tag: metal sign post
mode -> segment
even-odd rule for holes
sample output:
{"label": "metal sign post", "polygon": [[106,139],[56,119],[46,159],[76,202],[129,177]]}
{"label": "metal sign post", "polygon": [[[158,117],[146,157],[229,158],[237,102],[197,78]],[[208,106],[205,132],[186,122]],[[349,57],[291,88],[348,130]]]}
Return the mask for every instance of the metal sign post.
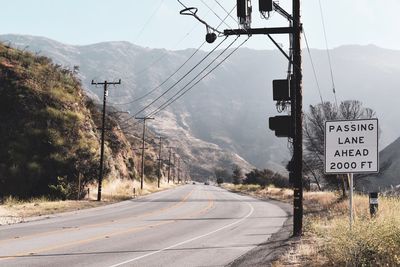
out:
{"label": "metal sign post", "polygon": [[349,181],[350,189],[349,206],[350,226],[350,230],[352,229],[352,225],[354,220],[353,205],[353,173],[351,173],[349,174],[350,182]]}

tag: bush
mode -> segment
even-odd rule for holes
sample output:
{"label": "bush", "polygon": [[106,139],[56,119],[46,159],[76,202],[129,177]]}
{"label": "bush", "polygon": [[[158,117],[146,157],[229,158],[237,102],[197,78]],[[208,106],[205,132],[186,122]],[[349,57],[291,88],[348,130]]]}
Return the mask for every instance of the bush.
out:
{"label": "bush", "polygon": [[255,169],[245,175],[246,177],[243,181],[244,184],[254,184],[259,185],[262,187],[264,187],[268,185],[272,185],[276,187],[285,188],[289,188],[290,186],[288,179],[277,173],[267,169],[261,170],[260,170]]}

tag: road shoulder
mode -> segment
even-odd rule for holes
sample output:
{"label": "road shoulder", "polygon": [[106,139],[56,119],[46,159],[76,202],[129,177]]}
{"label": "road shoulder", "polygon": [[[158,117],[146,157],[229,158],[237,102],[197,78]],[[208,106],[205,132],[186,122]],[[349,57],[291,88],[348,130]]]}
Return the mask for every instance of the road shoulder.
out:
{"label": "road shoulder", "polygon": [[[273,261],[277,260],[276,259],[287,251],[296,240],[291,237],[292,225],[292,205],[276,200],[268,198],[268,199],[257,197],[257,199],[271,203],[280,207],[287,214],[287,218],[282,227],[279,231],[271,235],[271,237],[267,240],[227,265],[227,266],[231,267],[248,266],[271,266]],[[230,191],[232,192],[247,195],[243,193],[235,191]]]}

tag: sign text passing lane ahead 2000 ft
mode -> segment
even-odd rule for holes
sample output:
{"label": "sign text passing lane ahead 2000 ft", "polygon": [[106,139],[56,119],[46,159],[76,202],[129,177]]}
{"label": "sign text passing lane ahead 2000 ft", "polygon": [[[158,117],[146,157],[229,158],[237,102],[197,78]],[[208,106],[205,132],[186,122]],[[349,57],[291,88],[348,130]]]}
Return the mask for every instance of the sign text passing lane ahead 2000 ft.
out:
{"label": "sign text passing lane ahead 2000 ft", "polygon": [[329,174],[350,173],[355,173],[378,172],[378,119],[364,119],[366,120],[328,121],[325,124],[325,173]]}

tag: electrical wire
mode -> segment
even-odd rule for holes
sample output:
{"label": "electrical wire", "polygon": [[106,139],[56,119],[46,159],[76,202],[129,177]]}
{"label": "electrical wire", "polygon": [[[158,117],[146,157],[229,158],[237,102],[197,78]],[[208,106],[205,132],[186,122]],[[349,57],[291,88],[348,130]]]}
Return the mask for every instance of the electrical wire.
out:
{"label": "electrical wire", "polygon": [[[138,101],[143,99],[148,96],[154,92],[162,86],[176,74],[179,70],[183,68],[190,59],[203,47],[206,42],[204,41],[193,53],[184,63],[165,80],[157,86],[148,92],[143,95],[139,97],[124,103],[109,103],[112,105],[124,105],[131,104]],[[146,71],[164,58],[167,54],[168,53],[164,53],[164,54],[149,65],[147,67],[136,73],[136,75],[138,75]],[[190,30],[175,46],[175,47],[191,34],[190,33],[198,26],[198,24]],[[217,30],[222,24],[226,20],[226,16],[220,23],[217,27]],[[179,1],[178,1],[182,6],[186,7],[184,4]],[[235,4],[235,7],[227,14],[229,15],[233,10],[236,6]],[[212,9],[209,10],[213,11]]]}
{"label": "electrical wire", "polygon": [[311,53],[308,42],[306,34],[304,28],[303,29],[303,35],[305,39],[305,44],[306,42],[307,49],[311,64],[313,71],[314,78],[316,83],[319,94],[320,99],[322,104],[324,103],[318,79],[316,74],[316,70],[315,67]]}
{"label": "electrical wire", "polygon": [[[216,17],[222,21],[222,18],[211,8],[208,4],[203,1],[205,0],[201,0],[202,3],[213,13]],[[229,26],[226,22],[223,23],[229,28],[231,28],[230,24]]]}
{"label": "electrical wire", "polygon": [[161,0],[158,6],[157,7],[145,23],[139,32],[136,36],[135,39],[135,43],[138,40],[144,31],[145,29],[151,21],[153,18],[158,12],[162,5],[164,1],[165,0]]}
{"label": "electrical wire", "polygon": [[[186,90],[182,91],[185,87],[183,88],[179,91],[162,105],[157,108],[157,109],[150,113],[150,116],[156,115],[158,113],[163,110],[183,96],[195,86],[199,83],[224,62],[234,53],[245,43],[247,42],[250,37],[249,35],[241,44],[234,49],[221,61],[204,75],[201,78],[188,88]],[[226,51],[230,48],[230,46],[234,44],[239,37],[239,36],[219,55],[220,56]],[[189,85],[194,79],[188,83]],[[207,68],[212,64],[208,64],[210,65],[205,68]]]}
{"label": "electrical wire", "polygon": [[[231,13],[233,11],[228,12],[217,0],[214,1],[230,16],[235,22],[236,23],[238,23],[237,19],[232,16]],[[237,6],[235,5],[233,8],[234,8]],[[203,3],[203,0],[202,1]]]}
{"label": "electrical wire", "polygon": [[204,45],[206,42],[204,41],[181,65],[181,66],[170,75],[161,83],[157,86],[148,92],[141,96],[135,99],[128,102],[122,103],[116,103],[112,105],[125,105],[133,103],[143,99],[144,98],[148,96],[154,92],[162,86],[167,82],[178,72],[186,65],[188,61],[194,57]]}
{"label": "electrical wire", "polygon": [[[155,99],[149,104],[125,120],[120,123],[123,123],[133,118],[146,109],[156,102],[159,99],[171,90],[181,81],[188,75],[198,66],[208,57],[229,37],[227,36],[215,47],[198,63],[182,77],[165,91],[165,92]],[[218,29],[222,24],[232,12],[236,6],[234,6],[228,14],[220,23],[217,27]],[[179,3],[185,7],[185,5],[178,0]]]}
{"label": "electrical wire", "polygon": [[[180,79],[174,84],[170,87],[161,95],[155,99],[149,104],[137,112],[120,123],[124,123],[133,118],[143,111],[148,108],[158,100],[172,89],[191,72],[198,66],[214,51],[229,37],[227,35],[223,41],[222,41],[213,49],[198,63],[187,73]],[[227,18],[232,13],[236,6],[236,4],[220,23],[217,27],[218,28],[220,27]],[[136,125],[136,123],[131,124],[133,125],[127,125],[127,127],[132,127]],[[186,7],[181,1],[177,0],[180,4],[186,8]]]}
{"label": "electrical wire", "polygon": [[[189,87],[188,86],[197,78],[221,56],[235,43],[240,36],[236,36],[238,37],[230,44],[211,62],[197,75],[182,88],[162,104],[157,108],[145,116],[153,116],[157,114],[163,110],[182,97],[195,86],[199,83],[224,62],[234,53],[246,42],[247,42],[250,37],[250,36],[234,49],[222,60],[215,66],[199,79],[193,84]],[[138,123],[140,123],[140,121],[139,121],[121,130],[124,130],[134,126]]]}
{"label": "electrical wire", "polygon": [[133,115],[123,121],[122,122],[122,123],[132,118],[133,118],[145,110],[170,91],[180,82],[192,72],[218,48],[221,44],[225,42],[225,40],[229,37],[225,37],[222,41],[209,52],[208,52],[206,56],[204,57],[184,75],[177,81],[159,96],[152,101],[147,105],[138,111]]}
{"label": "electrical wire", "polygon": [[323,11],[322,7],[321,0],[319,0],[319,6],[321,18],[323,28],[325,43],[328,60],[329,65],[330,69],[331,80],[332,84],[332,88],[335,100],[336,107],[338,107],[337,97],[336,94],[336,90],[335,86],[333,73],[331,61],[330,53],[329,51],[327,37],[325,25]]}

